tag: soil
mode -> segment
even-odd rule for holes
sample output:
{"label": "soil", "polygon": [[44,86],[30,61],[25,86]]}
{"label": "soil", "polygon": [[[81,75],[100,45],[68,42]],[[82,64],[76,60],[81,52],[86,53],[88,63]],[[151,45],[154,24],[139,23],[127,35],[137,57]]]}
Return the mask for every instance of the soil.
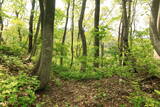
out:
{"label": "soil", "polygon": [[44,105],[44,107],[89,107],[119,107],[120,105],[124,105],[128,107],[132,106],[132,105],[128,100],[129,95],[134,91],[131,85],[130,86],[130,81],[125,80],[117,76],[113,76],[113,77],[106,79],[98,80],[80,81],[76,81],[58,80],[61,81],[61,85],[57,86],[54,81],[50,83],[48,89],[47,89],[44,91],[38,93],[38,102],[45,102]]}

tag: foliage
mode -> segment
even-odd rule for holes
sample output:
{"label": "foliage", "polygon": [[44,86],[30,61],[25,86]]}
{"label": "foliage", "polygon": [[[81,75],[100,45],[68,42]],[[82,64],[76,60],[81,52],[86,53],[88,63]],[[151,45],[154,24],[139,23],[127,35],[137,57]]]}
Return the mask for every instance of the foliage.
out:
{"label": "foliage", "polygon": [[22,49],[20,48],[14,48],[9,46],[5,46],[1,45],[0,48],[0,52],[1,50],[0,55],[0,63],[5,66],[9,68],[11,71],[9,72],[13,73],[13,71],[16,71],[18,73],[19,70],[24,70],[26,71],[28,67],[26,67],[26,64],[25,66],[21,58],[22,56]]}
{"label": "foliage", "polygon": [[[19,48],[27,48],[26,46],[27,44],[26,37],[28,34],[28,28],[26,27],[26,23],[21,19],[16,19],[18,18],[11,20],[11,26],[8,27],[7,30],[4,30],[3,33],[5,36],[4,35],[4,40],[5,40],[7,45],[10,45],[10,47]],[[20,35],[22,39],[22,41],[20,41],[20,40]]]}
{"label": "foliage", "polygon": [[20,56],[22,53],[21,54],[22,50],[21,49],[17,47],[15,48],[9,47],[11,46],[0,45],[0,54],[4,54],[10,56]]}
{"label": "foliage", "polygon": [[146,96],[136,96],[132,98],[131,101],[134,105],[134,107],[143,107],[141,106],[150,107],[159,107],[160,105],[160,101]]}
{"label": "foliage", "polygon": [[[160,61],[158,60],[154,57],[154,53],[153,50],[154,50],[149,39],[147,38],[137,38],[135,39],[134,39],[133,43],[134,47],[131,48],[131,52],[132,60],[134,60],[134,66],[138,72],[147,72],[151,74],[152,75],[159,75],[160,71],[159,73],[159,67]],[[145,34],[147,33],[142,33],[142,34],[141,36],[147,35]]]}
{"label": "foliage", "polygon": [[59,66],[55,66],[57,65],[53,66],[52,70],[53,68],[53,70],[60,78],[70,80],[85,80],[100,79],[108,77],[112,77],[113,75],[117,75],[121,77],[128,77],[128,78],[132,76],[132,73],[130,72],[126,72],[129,71],[130,68],[129,67],[125,67],[115,66],[117,65],[113,66],[108,67],[110,66],[107,67],[109,68],[103,68],[99,69],[98,68],[96,72],[92,71],[88,71],[84,72],[76,70],[78,71],[75,70],[77,69],[71,69],[70,71],[70,68]]}
{"label": "foliage", "polygon": [[[6,55],[3,55],[4,54],[0,55],[0,61],[4,65],[10,68],[10,70],[14,70],[14,71],[17,71],[21,69],[21,70],[25,70],[26,66],[23,64],[22,60],[19,58],[18,57],[13,57],[13,56],[6,56]],[[12,71],[11,72],[12,72]]]}
{"label": "foliage", "polygon": [[22,73],[17,76],[8,76],[6,79],[0,80],[0,87],[1,85],[0,91],[1,95],[0,93],[0,103],[1,101],[0,105],[3,106],[20,106],[27,107],[29,105],[33,104],[33,103],[35,100],[36,99],[35,90],[37,90],[39,83],[39,81],[35,78],[37,77],[28,77],[26,74]]}
{"label": "foliage", "polygon": [[56,11],[55,20],[56,18],[55,25],[59,27],[58,25],[64,24],[63,23],[64,21],[63,20],[65,17],[64,11],[59,8],[57,8]]}

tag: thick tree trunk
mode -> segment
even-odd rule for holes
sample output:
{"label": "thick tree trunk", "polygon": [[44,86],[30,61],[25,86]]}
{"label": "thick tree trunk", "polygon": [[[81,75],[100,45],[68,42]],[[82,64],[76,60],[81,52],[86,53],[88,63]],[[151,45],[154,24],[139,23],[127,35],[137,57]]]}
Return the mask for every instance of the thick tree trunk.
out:
{"label": "thick tree trunk", "polygon": [[160,10],[160,0],[152,0],[151,12],[150,27],[150,38],[155,49],[159,56],[160,54],[160,26],[159,28],[160,24],[160,19],[159,21],[160,17],[160,12],[159,14]]}
{"label": "thick tree trunk", "polygon": [[37,62],[38,68],[37,66],[38,71],[37,69],[37,75],[39,76],[40,84],[40,88],[38,89],[42,89],[45,88],[48,83],[50,79],[50,75],[52,60],[53,43],[54,24],[55,8],[55,0],[39,0],[40,4],[41,16],[42,19],[41,20],[42,22],[40,23],[44,25],[41,26],[43,32],[42,33],[42,46],[40,58],[38,64]]}
{"label": "thick tree trunk", "polygon": [[33,24],[34,16],[35,4],[35,0],[32,0],[32,7],[30,15],[29,26],[29,40],[28,49],[28,53],[31,53],[33,45]]}
{"label": "thick tree trunk", "polygon": [[70,66],[71,68],[73,64],[74,52],[74,47],[73,49],[74,41],[74,12],[75,4],[75,0],[73,0],[72,3],[72,25],[71,38],[71,62]]}
{"label": "thick tree trunk", "polygon": [[[82,42],[83,56],[84,57],[88,56],[87,55],[87,46],[85,34],[83,26],[83,22],[85,11],[86,5],[86,1],[88,0],[83,0],[82,3],[81,13],[80,16],[78,26],[79,24],[79,33],[81,37]],[[86,67],[86,62],[84,58],[84,61],[82,61],[82,66],[81,68],[84,72]]]}
{"label": "thick tree trunk", "polygon": [[66,16],[66,20],[64,32],[62,40],[62,47],[61,52],[60,65],[63,65],[63,61],[64,51],[64,47],[63,49],[65,42],[66,38],[67,28],[69,16],[69,10],[70,6],[70,2],[69,0],[68,4]]}
{"label": "thick tree trunk", "polygon": [[98,68],[99,66],[99,64],[96,59],[100,58],[99,57],[99,54],[100,50],[99,52],[100,48],[99,50],[100,46],[100,40],[98,32],[99,32],[99,25],[100,11],[100,0],[95,0],[95,15],[94,22],[95,36],[94,44],[95,50],[95,55],[94,53],[95,58],[94,67]]}

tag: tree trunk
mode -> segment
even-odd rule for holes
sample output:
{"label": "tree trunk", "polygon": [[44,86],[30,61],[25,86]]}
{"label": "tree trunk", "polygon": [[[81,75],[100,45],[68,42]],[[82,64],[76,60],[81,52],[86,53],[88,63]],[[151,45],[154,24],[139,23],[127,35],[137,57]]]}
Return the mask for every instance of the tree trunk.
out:
{"label": "tree trunk", "polygon": [[35,0],[32,0],[32,7],[29,21],[29,40],[28,49],[28,53],[31,53],[33,45],[33,24],[34,16],[35,4]]}
{"label": "tree trunk", "polygon": [[74,42],[74,10],[75,6],[74,8],[75,4],[75,0],[73,0],[72,3],[72,25],[71,38],[71,62],[70,66],[71,68],[73,64],[74,52],[74,46],[73,48]]}
{"label": "tree trunk", "polygon": [[22,41],[21,28],[19,26],[17,29],[19,37],[20,43]]}
{"label": "tree trunk", "polygon": [[67,28],[69,16],[69,10],[70,6],[70,2],[69,0],[68,4],[66,16],[66,20],[64,32],[62,40],[62,47],[61,52],[60,65],[63,65],[63,61],[64,51],[64,46],[66,38]]}
{"label": "tree trunk", "polygon": [[[131,8],[130,10],[131,5],[131,1],[127,1],[129,2],[127,7],[127,2],[126,0],[122,0],[122,17],[119,32],[120,32],[119,35],[119,43],[120,59],[120,63],[122,66],[127,64],[125,63],[128,61],[129,49],[129,39],[128,41],[129,35],[130,19],[131,13]],[[127,10],[128,7],[128,12]]]}
{"label": "tree trunk", "polygon": [[95,52],[94,57],[95,55],[94,67],[99,68],[99,63],[95,60],[99,58],[99,52],[100,48],[99,50],[100,46],[100,40],[98,32],[99,32],[99,24],[100,10],[100,0],[95,0],[95,7],[96,5],[95,9],[95,13],[94,24],[95,34],[95,38],[94,42]]}
{"label": "tree trunk", "polygon": [[159,15],[160,7],[160,1],[158,0],[152,0],[151,12],[150,27],[150,38],[155,49],[159,56],[160,54],[160,26],[159,28],[160,24],[160,13]]}
{"label": "tree trunk", "polygon": [[81,12],[78,25],[79,25],[79,33],[81,37],[82,42],[83,56],[84,58],[82,59],[85,61],[82,61],[82,64],[81,68],[84,72],[86,68],[86,63],[85,58],[87,55],[87,46],[85,34],[83,26],[83,22],[85,11],[86,5],[86,1],[88,0],[83,0],[82,5]]}
{"label": "tree trunk", "polygon": [[54,24],[55,8],[55,0],[39,0],[41,13],[41,19],[42,23],[41,21],[42,27],[41,25],[42,31],[42,45],[41,54],[39,60],[40,61],[36,64],[39,65],[35,67],[37,67],[37,74],[39,77],[40,82],[40,86],[39,89],[44,89],[48,83],[50,79],[50,75],[52,60],[53,43]]}
{"label": "tree trunk", "polygon": [[2,34],[3,32],[4,25],[3,24],[2,11],[2,7],[4,0],[1,0],[0,5],[0,44],[1,46],[2,42],[4,42]]}
{"label": "tree trunk", "polygon": [[37,47],[37,39],[39,34],[41,23],[41,16],[39,16],[38,23],[37,24],[36,33],[34,34],[34,38],[33,47],[30,55],[28,60],[31,61],[31,57],[35,55]]}
{"label": "tree trunk", "polygon": [[[20,43],[22,40],[21,29],[18,25],[17,30],[19,38]],[[19,11],[16,10],[15,13],[17,20],[19,17]]]}
{"label": "tree trunk", "polygon": [[102,43],[101,46],[101,67],[105,66],[104,65],[104,52],[105,46],[104,48],[104,43]]}

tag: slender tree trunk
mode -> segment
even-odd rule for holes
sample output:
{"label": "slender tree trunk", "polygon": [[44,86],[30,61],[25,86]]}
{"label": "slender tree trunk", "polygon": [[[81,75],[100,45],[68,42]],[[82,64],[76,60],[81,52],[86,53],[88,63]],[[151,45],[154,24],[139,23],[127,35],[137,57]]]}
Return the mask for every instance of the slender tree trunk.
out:
{"label": "slender tree trunk", "polygon": [[99,58],[99,56],[100,44],[100,40],[98,32],[99,32],[99,24],[100,10],[100,0],[95,0],[95,7],[96,5],[95,10],[95,15],[94,22],[95,36],[94,46],[95,48],[95,52],[94,57],[95,55],[94,67],[99,68],[99,62],[98,62],[95,60]]}
{"label": "slender tree trunk", "polygon": [[33,46],[30,56],[28,60],[31,61],[31,57],[35,55],[37,47],[37,39],[39,34],[41,23],[41,17],[39,15],[38,23],[37,24],[36,33],[34,35],[34,39]]}
{"label": "slender tree trunk", "polygon": [[[18,25],[17,30],[19,38],[20,43],[22,40],[21,29]],[[19,17],[19,11],[15,11],[16,18],[18,19]]]}
{"label": "slender tree trunk", "polygon": [[[130,9],[131,5],[131,1],[122,0],[122,17],[119,30],[120,30],[119,33],[120,34],[119,37],[119,42],[121,43],[119,43],[120,59],[120,64],[123,65],[121,66],[126,65],[127,60],[128,62],[129,48],[129,39],[128,41],[129,37],[129,31],[130,23],[131,9],[130,11],[131,7]],[[127,7],[127,2],[129,2],[128,5]],[[128,7],[128,11],[127,9]]]}
{"label": "slender tree trunk", "polygon": [[74,8],[75,4],[75,0],[73,0],[72,3],[72,25],[71,38],[71,62],[70,66],[71,68],[73,64],[74,52],[74,47],[73,49],[74,43],[74,10],[75,6]]}
{"label": "slender tree trunk", "polygon": [[[45,15],[44,7],[43,2],[44,4],[43,0],[39,0],[40,12],[40,16],[41,30],[41,37],[43,40],[43,32],[44,26],[43,28],[44,24],[44,13]],[[41,49],[40,53],[39,58],[35,66],[34,67],[32,72],[31,75],[37,75],[38,74],[38,70],[41,62],[42,50],[42,46]]]}
{"label": "slender tree trunk", "polygon": [[4,0],[1,0],[0,3],[0,44],[1,46],[2,42],[4,42],[2,34],[3,32],[4,25],[3,24],[2,11],[2,7]]}
{"label": "slender tree trunk", "polygon": [[20,43],[22,41],[21,28],[19,26],[17,29],[19,37]]}
{"label": "slender tree trunk", "polygon": [[40,4],[41,16],[42,19],[41,20],[42,22],[40,23],[44,25],[41,26],[42,30],[42,46],[40,58],[38,63],[36,64],[39,65],[35,67],[37,67],[37,75],[39,76],[40,84],[40,88],[38,89],[44,89],[48,83],[50,79],[50,75],[52,60],[53,43],[54,24],[55,8],[55,0],[39,0]]}
{"label": "slender tree trunk", "polygon": [[29,26],[29,40],[28,49],[28,53],[31,53],[33,45],[33,24],[34,16],[35,4],[35,0],[32,0],[32,7],[30,15]]}
{"label": "slender tree trunk", "polygon": [[80,33],[78,32],[77,40],[76,49],[76,57],[79,57],[81,52],[80,53],[81,49],[80,50],[81,46],[79,44]]}
{"label": "slender tree trunk", "polygon": [[[78,26],[79,24],[79,33],[81,37],[82,42],[82,46],[83,52],[82,51],[83,57],[85,57],[87,56],[87,46],[85,34],[83,26],[83,22],[85,11],[86,5],[86,1],[88,0],[83,0],[82,3],[81,13],[80,16]],[[86,62],[84,58],[83,60],[85,61],[82,61],[82,65],[81,68],[84,72],[86,68]]]}
{"label": "slender tree trunk", "polygon": [[152,0],[151,12],[150,27],[150,38],[154,47],[154,48],[158,54],[159,56],[160,54],[160,12],[159,14],[160,10],[160,0]]}
{"label": "slender tree trunk", "polygon": [[69,10],[70,6],[70,2],[69,0],[68,4],[66,16],[66,20],[64,32],[62,40],[62,47],[61,52],[60,65],[63,65],[63,61],[64,51],[64,46],[66,38],[67,28],[69,16]]}
{"label": "slender tree trunk", "polygon": [[104,43],[102,43],[101,46],[101,67],[105,66],[104,65]]}

